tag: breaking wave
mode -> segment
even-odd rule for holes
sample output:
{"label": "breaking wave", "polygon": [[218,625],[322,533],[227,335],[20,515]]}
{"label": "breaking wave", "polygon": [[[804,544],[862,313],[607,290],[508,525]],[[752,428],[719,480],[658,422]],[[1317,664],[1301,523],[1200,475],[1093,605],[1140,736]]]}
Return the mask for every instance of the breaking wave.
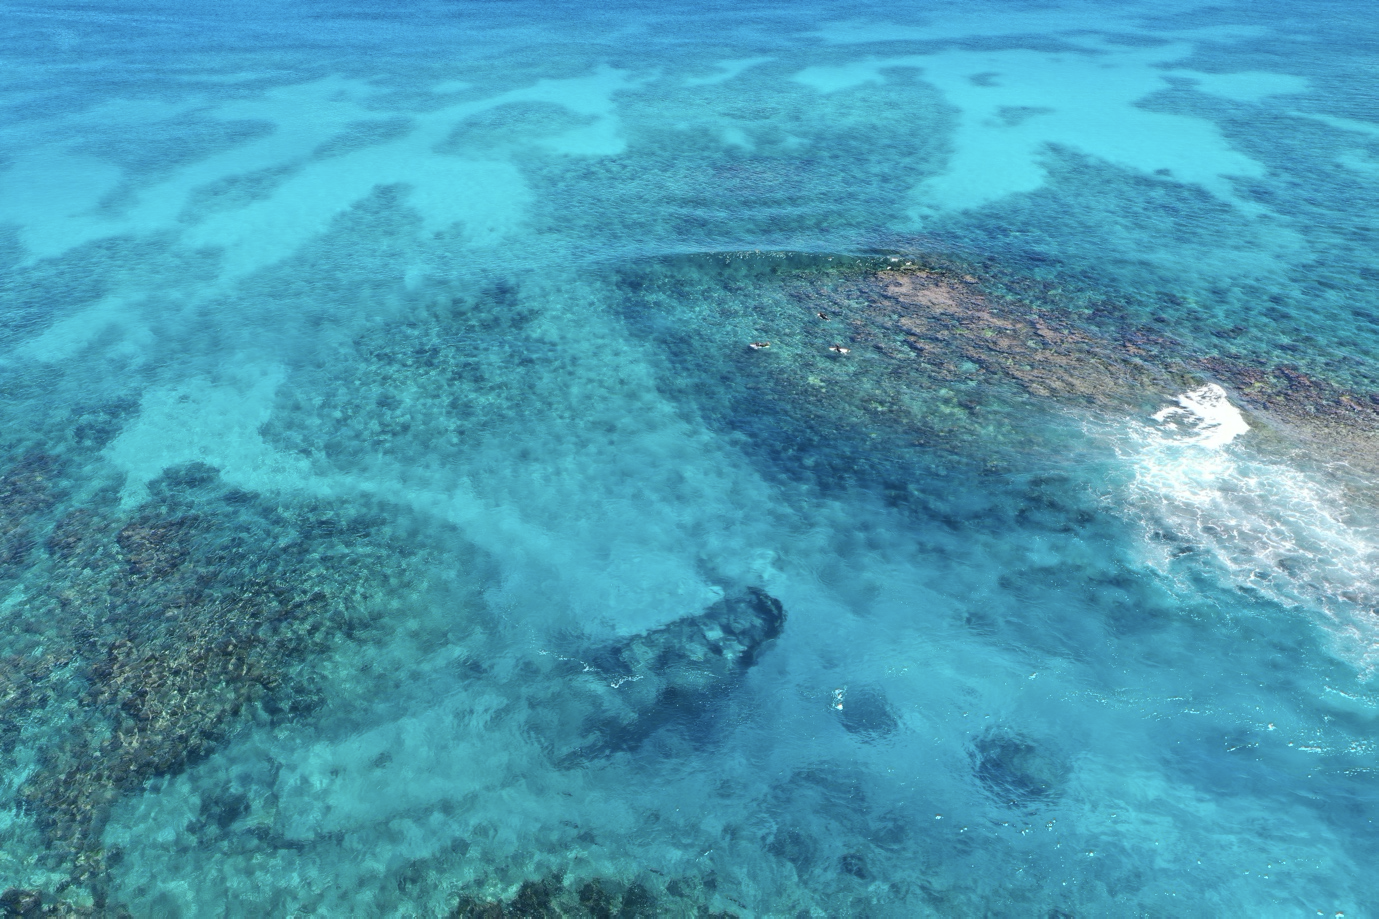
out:
{"label": "breaking wave", "polygon": [[1294,464],[1262,455],[1248,435],[1252,428],[1221,386],[1210,384],[1187,393],[1115,439],[1117,453],[1130,469],[1124,507],[1146,525],[1145,547],[1151,564],[1177,579],[1205,565],[1235,588],[1296,609],[1319,612],[1338,640],[1337,652],[1369,671],[1379,664],[1379,631],[1375,625],[1379,602],[1379,533],[1372,508],[1357,504],[1323,469],[1305,470]]}

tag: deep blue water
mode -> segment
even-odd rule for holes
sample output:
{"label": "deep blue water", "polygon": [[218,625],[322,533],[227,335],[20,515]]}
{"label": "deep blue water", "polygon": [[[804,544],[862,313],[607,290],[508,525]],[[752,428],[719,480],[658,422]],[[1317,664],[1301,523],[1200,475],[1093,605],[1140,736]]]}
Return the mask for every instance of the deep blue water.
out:
{"label": "deep blue water", "polygon": [[608,3],[321,3],[0,3],[0,793],[0,904],[129,916],[448,915],[508,900],[507,915],[966,916],[1368,916],[1379,899],[1379,691],[1379,227],[1379,26],[1364,3]]}

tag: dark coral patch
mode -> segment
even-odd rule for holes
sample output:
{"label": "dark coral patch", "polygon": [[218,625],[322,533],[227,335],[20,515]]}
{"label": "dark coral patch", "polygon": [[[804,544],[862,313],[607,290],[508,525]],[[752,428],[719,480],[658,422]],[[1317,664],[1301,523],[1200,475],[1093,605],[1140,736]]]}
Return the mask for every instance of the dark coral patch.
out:
{"label": "dark coral patch", "polygon": [[47,513],[66,493],[60,479],[64,465],[58,457],[39,451],[30,451],[21,457],[0,479],[0,574],[10,573],[24,565],[33,549],[37,546]]}
{"label": "dark coral patch", "polygon": [[704,901],[703,894],[712,886],[707,883],[693,884],[687,879],[673,879],[662,888],[638,882],[627,883],[613,879],[594,878],[578,883],[569,883],[558,873],[536,880],[527,880],[508,900],[492,900],[474,896],[462,896],[451,914],[451,919],[648,919],[668,915],[714,919],[728,919],[736,914],[712,910]]}

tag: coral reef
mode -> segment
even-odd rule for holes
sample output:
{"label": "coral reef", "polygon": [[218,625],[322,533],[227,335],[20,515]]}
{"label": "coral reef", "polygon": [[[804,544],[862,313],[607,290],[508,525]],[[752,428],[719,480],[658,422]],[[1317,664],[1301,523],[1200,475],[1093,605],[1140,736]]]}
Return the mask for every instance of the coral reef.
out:
{"label": "coral reef", "polygon": [[78,919],[97,915],[114,919],[130,919],[131,914],[122,908],[104,909],[76,905],[60,900],[47,902],[43,891],[23,888],[11,887],[0,893],[0,919]]}
{"label": "coral reef", "polygon": [[1210,381],[1222,384],[1243,407],[1296,440],[1372,471],[1379,471],[1379,393],[1359,392],[1309,374],[1290,364],[1262,364],[1162,335],[1155,327],[1128,323],[1087,322],[1087,317],[1061,307],[1057,299],[1018,300],[990,287],[971,274],[935,268],[909,267],[876,270],[839,288],[823,284],[815,290],[819,300],[848,319],[851,340],[898,361],[914,358],[950,381],[979,375],[1012,380],[1033,396],[1117,412],[1143,404],[1148,396],[1160,402],[1178,392]]}
{"label": "coral reef", "polygon": [[[101,841],[112,807],[125,797],[206,757],[251,722],[282,724],[311,711],[322,696],[316,669],[339,643],[367,636],[361,606],[390,589],[410,548],[401,548],[369,512],[301,499],[268,499],[226,486],[214,468],[197,464],[167,470],[137,509],[120,508],[116,491],[72,473],[112,438],[130,405],[82,413],[76,430],[50,450],[11,445],[0,479],[0,562],[10,627],[0,643],[0,750],[19,761],[13,791],[43,842],[59,884],[24,877],[0,897],[0,914],[22,916],[117,912],[107,891],[108,869],[124,856]],[[625,269],[618,277],[627,328],[658,348],[668,397],[703,407],[706,421],[748,434],[766,460],[843,486],[865,475],[897,502],[910,499],[905,478],[922,463],[971,463],[999,472],[1003,444],[1030,454],[1028,412],[1137,418],[1203,380],[1220,382],[1264,434],[1365,469],[1379,468],[1379,398],[1285,364],[1255,363],[1174,340],[1157,328],[1066,309],[1051,290],[1005,288],[963,263],[935,259],[713,256]],[[567,355],[544,338],[513,288],[497,285],[443,302],[413,322],[369,329],[301,391],[322,393],[322,403],[295,410],[288,392],[263,434],[318,463],[352,462],[365,442],[404,464],[417,455],[463,462],[472,436],[524,413],[574,412],[575,407],[534,404],[569,387],[524,385],[558,380]],[[748,587],[689,617],[606,647],[563,646],[566,694],[541,715],[557,760],[568,766],[653,746],[674,751],[717,740],[752,668],[785,628],[785,610],[766,592]],[[708,916],[708,881],[569,879],[553,875],[526,882],[507,899],[463,898],[455,916]],[[1059,800],[1069,769],[1051,746],[1021,734],[992,732],[972,742],[971,777],[1000,807],[1026,811]],[[880,873],[880,849],[830,848],[794,825],[763,830],[770,851],[798,873],[866,880]],[[1026,529],[1056,531],[1091,526],[1091,517],[1050,478],[1030,475],[1006,510],[983,517],[992,528],[1011,518]],[[879,687],[852,689],[835,713],[841,730],[864,744],[891,743],[901,724]],[[225,830],[246,810],[239,792],[205,806],[203,821]],[[800,801],[827,801],[839,778],[798,775],[789,784]],[[924,509],[930,520],[947,520],[936,497]]]}
{"label": "coral reef", "polygon": [[712,911],[703,902],[704,890],[679,878],[655,889],[639,881],[629,884],[610,879],[594,878],[570,884],[559,874],[552,874],[537,880],[528,880],[507,900],[490,900],[475,896],[462,896],[451,914],[452,919],[597,919],[648,919],[662,916],[701,919],[729,919],[734,913]]}
{"label": "coral reef", "polygon": [[[16,794],[46,841],[48,867],[68,876],[42,914],[84,903],[107,910],[105,870],[120,854],[103,848],[101,835],[113,804],[154,777],[176,773],[206,755],[251,719],[288,720],[312,709],[320,695],[311,670],[337,639],[354,634],[364,597],[386,591],[387,569],[374,564],[376,523],[363,513],[342,520],[306,503],[288,508],[224,486],[215,469],[199,464],[169,470],[152,487],[153,499],[131,512],[120,511],[111,494],[79,505],[63,502],[54,482],[60,462],[52,457],[28,453],[0,478],[0,502],[9,535],[24,534],[33,576],[0,663],[0,749],[32,749],[32,765]],[[21,889],[13,909],[31,909]]]}
{"label": "coral reef", "polygon": [[[722,419],[786,465],[821,470],[820,481],[849,481],[859,457],[829,461],[835,443],[853,441],[902,452],[912,443],[951,466],[984,456],[991,472],[1000,472],[1003,444],[1015,444],[1025,458],[1042,450],[1056,456],[1067,445],[1031,439],[1050,436],[1028,419],[1062,413],[1111,419],[1147,416],[1185,391],[1212,382],[1222,385],[1277,449],[1307,451],[1369,473],[1379,472],[1379,393],[1361,391],[1292,366],[1281,354],[1245,355],[1224,349],[1219,341],[1184,342],[1163,331],[1167,326],[1106,302],[1068,302],[1055,280],[1010,277],[984,264],[939,255],[847,257],[775,253],[737,253],[686,257],[626,269],[621,280],[628,326],[659,343],[675,373],[667,376],[667,389],[688,368],[721,365],[719,390],[692,392],[711,419]],[[771,349],[749,349],[757,340],[771,342]]]}
{"label": "coral reef", "polygon": [[0,572],[21,568],[36,544],[35,532],[41,527],[41,518],[54,506],[61,496],[61,488],[58,478],[63,464],[57,456],[31,449],[19,459],[0,479]]}
{"label": "coral reef", "polygon": [[489,430],[512,418],[545,411],[550,393],[540,386],[541,377],[570,358],[529,328],[536,317],[511,284],[496,284],[481,289],[437,293],[436,302],[407,321],[365,330],[341,352],[324,355],[319,366],[301,373],[310,379],[311,405],[285,395],[262,433],[277,446],[327,465],[347,465],[358,458],[359,444],[370,444],[383,456],[404,461],[423,456],[430,462],[463,456],[479,431]]}

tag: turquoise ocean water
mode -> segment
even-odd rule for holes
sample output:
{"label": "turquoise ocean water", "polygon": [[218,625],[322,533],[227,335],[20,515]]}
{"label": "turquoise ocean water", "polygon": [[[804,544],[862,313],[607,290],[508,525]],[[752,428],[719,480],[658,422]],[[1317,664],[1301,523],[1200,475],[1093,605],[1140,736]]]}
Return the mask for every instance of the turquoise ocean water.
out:
{"label": "turquoise ocean water", "polygon": [[525,2],[4,2],[0,54],[0,908],[14,914],[192,916],[1369,916],[1379,901],[1379,139],[1379,25],[1366,3],[1337,2],[555,3]]}

